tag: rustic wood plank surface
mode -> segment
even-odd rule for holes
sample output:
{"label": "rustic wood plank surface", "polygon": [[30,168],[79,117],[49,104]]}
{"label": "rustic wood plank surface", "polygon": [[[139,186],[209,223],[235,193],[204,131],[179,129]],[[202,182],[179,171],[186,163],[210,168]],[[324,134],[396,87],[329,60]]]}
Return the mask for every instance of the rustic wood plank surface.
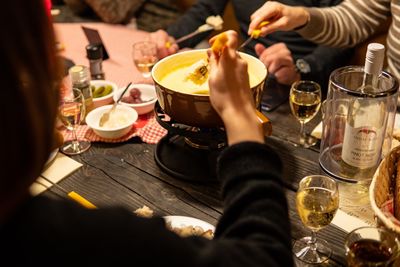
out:
{"label": "rustic wood plank surface", "polygon": [[[82,163],[83,167],[59,183],[67,190],[75,190],[100,208],[113,205],[121,205],[133,211],[138,208],[146,205],[155,211],[156,216],[173,215],[181,215],[195,217],[211,223],[215,225],[222,212],[222,208],[219,187],[219,183],[193,183],[177,179],[163,172],[157,165],[154,159],[155,145],[143,143],[138,139],[134,138],[124,143],[116,144],[94,143],[89,151],[73,158]],[[297,214],[295,203],[295,193],[300,179],[306,175],[322,173],[318,164],[318,148],[306,149],[295,147],[291,142],[285,141],[289,137],[295,137],[298,133],[298,129],[292,126],[298,123],[291,114],[287,102],[274,111],[266,114],[273,121],[274,129],[273,135],[266,140],[267,144],[277,151],[284,165],[283,177],[287,192],[293,239],[308,235],[309,231],[302,224]],[[346,233],[335,226],[331,225],[319,231],[318,236],[328,241],[334,252],[331,260],[324,266],[339,266],[344,265],[344,238]],[[53,188],[45,194],[59,193],[57,189]],[[312,125],[318,124],[318,120]]]}

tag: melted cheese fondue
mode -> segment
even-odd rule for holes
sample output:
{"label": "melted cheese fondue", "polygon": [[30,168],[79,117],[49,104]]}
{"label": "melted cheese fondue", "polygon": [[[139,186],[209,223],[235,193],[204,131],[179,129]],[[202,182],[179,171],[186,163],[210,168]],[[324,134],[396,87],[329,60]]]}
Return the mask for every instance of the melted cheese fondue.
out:
{"label": "melted cheese fondue", "polygon": [[[208,76],[208,72],[204,79],[199,80],[188,78],[188,74],[193,70],[193,64],[190,65],[182,66],[170,72],[160,79],[160,84],[168,88],[185,93],[194,94],[204,94],[209,95]],[[260,82],[260,78],[256,77],[256,76],[249,72],[250,87],[254,87]]]}

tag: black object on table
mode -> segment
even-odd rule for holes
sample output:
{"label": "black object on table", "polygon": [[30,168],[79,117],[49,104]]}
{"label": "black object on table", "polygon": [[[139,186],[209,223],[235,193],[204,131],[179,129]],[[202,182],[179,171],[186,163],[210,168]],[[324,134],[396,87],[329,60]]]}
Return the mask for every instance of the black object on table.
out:
{"label": "black object on table", "polygon": [[280,84],[273,75],[268,75],[265,82],[264,86],[263,97],[262,95],[261,108],[262,110],[267,112],[272,111],[282,104],[286,102],[289,98],[290,86],[286,85]]}

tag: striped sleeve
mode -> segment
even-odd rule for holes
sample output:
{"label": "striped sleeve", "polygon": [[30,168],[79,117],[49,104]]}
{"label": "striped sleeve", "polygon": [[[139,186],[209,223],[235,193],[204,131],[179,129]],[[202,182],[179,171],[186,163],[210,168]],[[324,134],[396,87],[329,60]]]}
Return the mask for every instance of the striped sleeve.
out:
{"label": "striped sleeve", "polygon": [[311,16],[310,21],[307,26],[298,31],[301,35],[315,42],[331,46],[342,47],[353,46],[365,40],[376,31],[380,24],[384,22],[390,14],[390,0],[345,0],[339,5],[334,7],[320,8],[309,8]]}
{"label": "striped sleeve", "polygon": [[387,39],[387,51],[388,67],[389,71],[395,75],[396,77],[400,79],[400,37],[399,39],[400,33],[400,0],[393,0],[391,5],[392,17],[392,22]]}

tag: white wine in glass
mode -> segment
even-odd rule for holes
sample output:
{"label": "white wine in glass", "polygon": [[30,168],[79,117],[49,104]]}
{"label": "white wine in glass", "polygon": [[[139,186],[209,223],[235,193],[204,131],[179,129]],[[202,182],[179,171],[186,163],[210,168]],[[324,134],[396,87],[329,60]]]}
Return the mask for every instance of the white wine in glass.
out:
{"label": "white wine in glass", "polygon": [[64,153],[68,155],[76,155],[81,153],[87,150],[91,145],[89,141],[85,140],[78,140],[76,133],[76,126],[80,124],[83,120],[85,116],[85,104],[83,95],[79,89],[73,88],[71,94],[63,98],[60,103],[59,108],[59,116],[65,127],[73,133],[73,139],[64,143],[60,149]]}
{"label": "white wine in glass", "polygon": [[133,61],[136,67],[141,73],[144,78],[149,78],[151,75],[151,70],[158,60],[157,53],[157,48],[156,43],[149,41],[141,41],[143,42],[138,42],[134,44],[133,43],[133,48],[132,55]]}
{"label": "white wine in glass", "polygon": [[292,113],[297,119],[300,123],[300,136],[298,144],[304,147],[308,147],[313,145],[316,143],[316,139],[310,136],[305,133],[304,125],[312,119],[318,112],[320,108],[321,102],[321,90],[320,86],[316,83],[312,81],[298,81],[293,84],[291,88],[290,93],[289,100]]}
{"label": "white wine in glass", "polygon": [[64,102],[60,108],[60,116],[61,120],[66,128],[71,131],[74,129],[75,125],[79,125],[82,121],[82,108],[83,108],[82,104],[78,103],[74,103]]}
{"label": "white wine in glass", "polygon": [[317,239],[316,232],[322,228],[330,224],[339,206],[339,195],[337,183],[331,178],[321,175],[311,175],[303,178],[300,182],[296,197],[296,205],[301,220],[304,225],[311,230],[311,235],[298,240],[294,244],[293,251],[297,258],[305,262],[312,264],[321,263],[325,261],[331,256],[332,252],[326,241]]}

